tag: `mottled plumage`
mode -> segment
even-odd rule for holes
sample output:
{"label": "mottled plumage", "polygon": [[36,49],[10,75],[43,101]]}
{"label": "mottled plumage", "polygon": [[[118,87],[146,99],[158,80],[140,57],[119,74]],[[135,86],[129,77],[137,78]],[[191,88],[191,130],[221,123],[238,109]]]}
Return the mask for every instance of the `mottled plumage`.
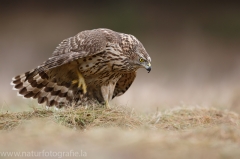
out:
{"label": "mottled plumage", "polygon": [[36,98],[40,104],[46,102],[47,106],[55,106],[60,107],[69,104],[75,103],[84,99],[90,100],[94,100],[107,105],[110,100],[125,93],[131,85],[135,78],[137,69],[143,67],[150,71],[151,69],[151,59],[142,44],[132,35],[120,33],[107,29],[95,29],[93,30],[83,31],[74,36],[67,39],[63,40],[55,50],[50,58],[41,65],[36,68],[21,75],[14,77],[12,83],[15,89],[19,90],[19,94],[27,98]]}

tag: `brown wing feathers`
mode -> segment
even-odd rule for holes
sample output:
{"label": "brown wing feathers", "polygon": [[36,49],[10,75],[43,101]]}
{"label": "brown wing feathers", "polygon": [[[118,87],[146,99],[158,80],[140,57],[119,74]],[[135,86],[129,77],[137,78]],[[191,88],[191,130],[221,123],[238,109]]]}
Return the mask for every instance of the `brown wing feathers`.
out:
{"label": "brown wing feathers", "polygon": [[76,52],[71,52],[69,53],[57,56],[54,56],[50,58],[37,68],[36,71],[40,72],[48,70],[56,67],[61,66],[68,63],[83,57],[83,54]]}
{"label": "brown wing feathers", "polygon": [[71,101],[72,94],[72,91],[69,91],[67,87],[63,86],[60,86],[52,81],[50,81],[48,76],[46,72],[44,71],[43,71],[39,73],[35,70],[30,70],[32,71],[29,71],[24,74],[14,77],[12,83],[10,84],[14,85],[14,89],[19,90],[19,95],[20,95],[26,98],[31,98],[38,99],[38,103],[41,104],[45,102],[49,106],[57,105],[62,102],[66,102]]}

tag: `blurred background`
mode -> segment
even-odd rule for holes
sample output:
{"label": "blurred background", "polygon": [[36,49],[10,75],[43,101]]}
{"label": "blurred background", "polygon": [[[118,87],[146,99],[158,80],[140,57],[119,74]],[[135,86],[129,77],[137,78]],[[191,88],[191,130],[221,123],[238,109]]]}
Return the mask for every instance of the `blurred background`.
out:
{"label": "blurred background", "polygon": [[171,107],[182,105],[213,106],[230,109],[240,113],[240,5],[237,3],[216,3],[208,1],[199,3],[196,1],[192,2],[184,1],[129,1],[125,0],[117,1],[60,1],[48,1],[44,0],[38,1],[17,1],[8,0],[0,2],[0,75],[1,79],[0,102],[1,110],[20,111],[29,109],[29,107],[37,103],[32,100],[25,100],[17,96],[17,92],[12,90],[10,83],[12,77],[25,72],[36,67],[52,55],[51,54],[57,45],[64,39],[74,35],[81,31],[98,28],[108,28],[120,32],[132,34],[142,42],[152,59],[152,72],[148,74],[146,70],[139,70],[138,75],[135,81],[128,91],[121,97],[114,99],[114,103],[120,105],[126,105],[140,111],[150,112]]}

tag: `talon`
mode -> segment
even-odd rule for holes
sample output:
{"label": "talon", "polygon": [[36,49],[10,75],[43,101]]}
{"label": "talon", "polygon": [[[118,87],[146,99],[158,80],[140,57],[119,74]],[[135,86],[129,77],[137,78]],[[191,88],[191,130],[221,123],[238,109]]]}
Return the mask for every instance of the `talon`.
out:
{"label": "talon", "polygon": [[74,84],[78,83],[78,88],[82,88],[84,94],[86,94],[87,90],[87,86],[85,82],[85,80],[81,73],[80,74],[79,70],[77,70],[78,80],[74,80],[73,79],[72,84]]}
{"label": "talon", "polygon": [[72,83],[73,86],[74,84],[78,83],[78,80],[73,80]]}
{"label": "talon", "polygon": [[105,107],[108,109],[112,108],[111,107],[108,101],[105,101]]}

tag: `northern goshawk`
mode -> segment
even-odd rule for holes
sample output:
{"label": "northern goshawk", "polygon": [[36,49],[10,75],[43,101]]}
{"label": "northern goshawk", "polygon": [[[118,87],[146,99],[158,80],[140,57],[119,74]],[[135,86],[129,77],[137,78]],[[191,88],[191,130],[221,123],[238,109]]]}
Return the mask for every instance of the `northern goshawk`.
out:
{"label": "northern goshawk", "polygon": [[21,75],[14,77],[12,83],[15,89],[19,90],[19,94],[27,98],[31,98],[38,99],[39,104],[46,102],[46,106],[54,106],[59,107],[80,101],[84,98],[91,100],[95,100],[106,105],[106,107],[109,107],[109,101],[113,99],[114,97],[119,96],[126,92],[131,85],[135,78],[137,69],[144,67],[149,73],[151,70],[151,59],[144,47],[139,40],[132,35],[116,32],[109,29],[96,29],[83,31],[72,37],[63,40],[55,50],[50,58],[36,68]]}

